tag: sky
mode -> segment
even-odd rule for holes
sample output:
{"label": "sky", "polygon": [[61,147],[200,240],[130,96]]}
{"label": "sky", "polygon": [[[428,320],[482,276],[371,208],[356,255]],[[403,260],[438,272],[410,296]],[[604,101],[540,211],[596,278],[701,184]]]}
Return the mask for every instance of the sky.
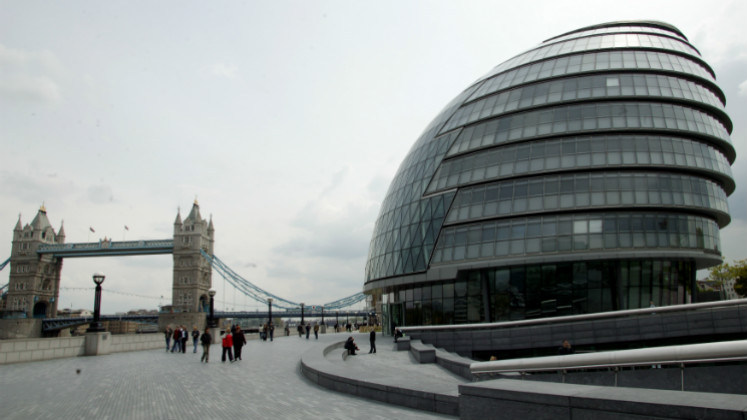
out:
{"label": "sky", "polygon": [[[56,231],[64,223],[67,243],[96,241],[106,236],[114,240],[169,239],[178,210],[185,218],[197,198],[203,218],[214,218],[216,256],[255,285],[292,301],[320,305],[361,291],[369,242],[382,200],[400,163],[425,127],[451,99],[495,66],[553,36],[588,25],[621,20],[659,20],[678,26],[714,69],[735,127],[731,137],[738,155],[732,169],[738,188],[729,200],[732,222],[720,234],[726,262],[747,257],[747,1],[533,1],[509,3],[493,1],[233,1],[215,2],[193,1],[64,2],[0,0],[0,235],[4,225],[6,240],[0,242],[0,262],[10,256],[13,229],[20,215],[23,224],[30,223],[43,203]],[[172,256],[151,256],[65,259],[58,308],[92,307],[93,272],[106,273],[102,311],[110,313],[171,303]],[[237,293],[214,271],[217,309],[261,310],[264,306]],[[8,267],[0,273],[0,285],[7,283]]]}

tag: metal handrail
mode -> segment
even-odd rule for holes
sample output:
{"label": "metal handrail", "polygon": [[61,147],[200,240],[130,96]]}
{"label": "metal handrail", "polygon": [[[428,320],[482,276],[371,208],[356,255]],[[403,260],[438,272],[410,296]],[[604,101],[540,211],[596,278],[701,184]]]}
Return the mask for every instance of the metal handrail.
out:
{"label": "metal handrail", "polygon": [[737,361],[747,360],[747,340],[732,341],[674,346],[668,346],[639,349],[565,355],[480,362],[475,362],[470,365],[470,372],[475,375],[496,373],[519,372],[518,373],[582,369],[597,369],[652,365],[677,364],[682,366],[686,364]]}
{"label": "metal handrail", "polygon": [[487,323],[459,324],[420,326],[402,326],[398,328],[404,332],[413,331],[461,330],[489,329],[552,324],[568,322],[593,320],[631,316],[647,314],[677,312],[701,309],[709,309],[732,306],[747,305],[747,299],[734,299],[734,300],[700,303],[695,303],[674,305],[651,308],[632,309],[585,314],[561,316],[556,317],[540,318],[528,320],[506,321]]}

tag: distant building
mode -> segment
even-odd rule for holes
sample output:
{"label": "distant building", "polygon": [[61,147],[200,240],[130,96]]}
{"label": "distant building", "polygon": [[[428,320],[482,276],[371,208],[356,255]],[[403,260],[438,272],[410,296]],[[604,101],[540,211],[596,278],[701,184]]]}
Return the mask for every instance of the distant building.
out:
{"label": "distant building", "polygon": [[695,271],[721,263],[719,230],[731,222],[726,198],[736,189],[730,166],[737,157],[729,136],[733,125],[725,110],[725,97],[710,66],[677,28],[661,22],[640,21],[599,24],[559,35],[497,66],[458,95],[426,128],[401,165],[382,204],[369,248],[364,289],[372,298],[387,330],[393,325],[455,324],[525,319],[648,307],[651,300],[658,306],[687,302],[695,287]]}
{"label": "distant building", "polygon": [[58,311],[57,317],[65,318],[84,317],[93,317],[93,312],[89,310],[85,309],[75,309],[65,308]]}

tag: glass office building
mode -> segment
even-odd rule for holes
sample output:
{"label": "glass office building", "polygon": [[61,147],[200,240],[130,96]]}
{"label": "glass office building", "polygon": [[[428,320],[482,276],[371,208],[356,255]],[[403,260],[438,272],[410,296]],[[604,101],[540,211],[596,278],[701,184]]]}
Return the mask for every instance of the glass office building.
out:
{"label": "glass office building", "polygon": [[677,28],[661,22],[640,21],[607,23],[579,29],[550,39],[498,66],[461,93],[431,122],[409,152],[391,184],[376,223],[369,250],[364,288],[383,316],[385,331],[393,325],[427,325],[489,322],[628,309],[687,302],[694,287],[696,270],[722,263],[718,230],[731,222],[726,198],[736,189],[730,168],[736,154],[729,137],[733,125],[725,112],[725,99],[711,68]]}

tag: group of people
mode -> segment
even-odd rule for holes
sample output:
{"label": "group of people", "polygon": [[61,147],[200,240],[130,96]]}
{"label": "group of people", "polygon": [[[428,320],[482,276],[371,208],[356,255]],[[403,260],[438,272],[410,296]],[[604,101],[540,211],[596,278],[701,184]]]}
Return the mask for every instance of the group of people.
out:
{"label": "group of people", "polygon": [[[269,335],[270,342],[271,341],[273,341],[274,333],[274,326],[272,322],[268,323],[265,323],[262,327],[260,331],[260,338],[264,341],[266,341]],[[286,329],[287,331],[287,326]]]}
{"label": "group of people", "polygon": [[[297,327],[297,331],[300,339],[301,339],[305,331],[306,339],[308,340],[310,336],[312,329],[311,323],[300,323]],[[315,339],[318,339],[318,336],[320,327],[318,323],[314,323],[313,330]]]}
{"label": "group of people", "polygon": [[[190,334],[187,330],[186,326],[183,325],[177,326],[173,329],[168,325],[164,333],[166,345],[166,351],[176,352],[186,353],[186,349]],[[193,326],[193,329],[191,333],[194,348],[193,353],[197,353],[197,345],[200,333],[196,326]],[[173,345],[170,344],[173,339]]]}
{"label": "group of people", "polygon": [[239,325],[234,325],[231,327],[226,329],[222,339],[222,356],[221,361],[225,364],[228,355],[228,359],[231,363],[242,360],[242,348],[246,343],[246,339]]}
{"label": "group of people", "polygon": [[[168,326],[164,332],[166,347],[166,351],[185,353],[190,334],[193,341],[193,353],[197,352],[198,341],[202,346],[203,350],[201,362],[208,363],[210,350],[213,338],[208,327],[201,335],[196,325],[189,334],[185,325],[173,327]],[[231,363],[242,360],[242,348],[247,343],[246,338],[239,325],[233,325],[221,333],[222,354],[221,361],[225,363],[228,358]],[[300,323],[297,328],[300,337],[305,333],[308,340],[312,329],[317,340],[320,327],[316,322],[312,328],[311,323]],[[261,330],[261,339],[266,340],[268,336],[272,342],[274,333],[274,327],[272,323],[265,323]],[[351,335],[345,344],[348,354],[353,355],[359,350]],[[370,343],[371,347],[369,353],[376,353],[375,340],[375,330],[370,330]],[[286,336],[290,332],[286,325]]]}
{"label": "group of people", "polygon": [[[353,336],[351,336],[345,341],[344,347],[347,351],[347,355],[356,355],[356,351],[360,351],[354,340]],[[369,354],[376,353],[376,344],[375,346],[376,335],[375,330],[372,329],[369,334],[370,347]]]}
{"label": "group of people", "polygon": [[[234,325],[224,331],[221,342],[222,344],[222,363],[228,359],[231,363],[242,360],[242,348],[247,342],[245,337],[239,325]],[[186,326],[177,326],[173,329],[168,325],[164,333],[166,344],[166,351],[186,353],[187,342],[190,334],[187,333]],[[194,325],[191,335],[193,342],[193,353],[197,352],[198,341],[202,346],[203,352],[200,362],[209,363],[210,346],[214,340],[208,327],[204,331],[201,335],[199,331]],[[170,343],[173,339],[173,345]]]}

